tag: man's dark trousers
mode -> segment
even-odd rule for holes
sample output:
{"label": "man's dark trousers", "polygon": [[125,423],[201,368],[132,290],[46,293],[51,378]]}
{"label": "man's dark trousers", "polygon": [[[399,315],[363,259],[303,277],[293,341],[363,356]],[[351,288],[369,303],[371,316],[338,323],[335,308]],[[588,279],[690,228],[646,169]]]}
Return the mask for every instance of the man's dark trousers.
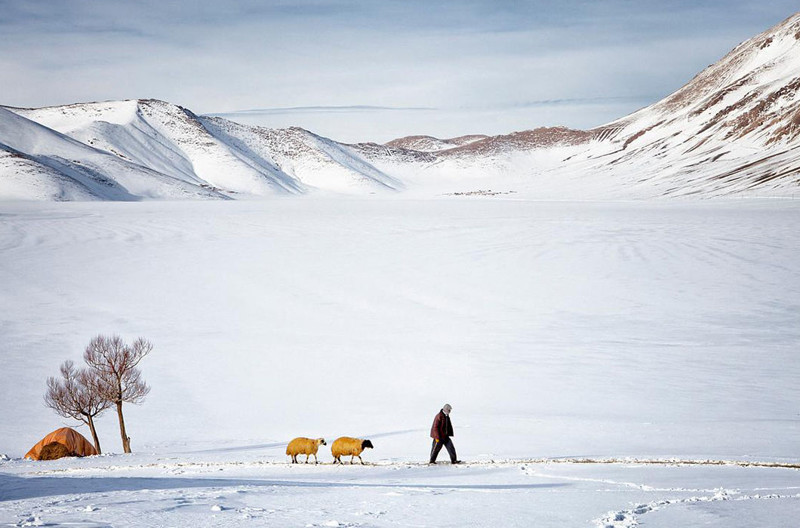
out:
{"label": "man's dark trousers", "polygon": [[452,463],[454,463],[458,460],[456,455],[456,451],[453,443],[448,436],[444,441],[440,442],[434,439],[433,442],[430,459],[430,462],[435,462],[437,457],[443,446],[447,449],[449,455]]}

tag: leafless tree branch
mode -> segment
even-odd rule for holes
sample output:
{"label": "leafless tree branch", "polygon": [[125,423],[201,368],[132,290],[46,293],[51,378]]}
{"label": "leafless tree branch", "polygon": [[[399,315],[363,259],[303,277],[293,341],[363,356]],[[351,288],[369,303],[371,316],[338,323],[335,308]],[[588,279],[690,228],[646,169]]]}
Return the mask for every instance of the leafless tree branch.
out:
{"label": "leafless tree branch", "polygon": [[100,445],[94,424],[95,418],[114,404],[104,397],[100,388],[100,379],[94,371],[85,369],[75,370],[73,361],[67,360],[60,367],[61,378],[51,377],[47,379],[47,390],[44,398],[46,406],[52,409],[62,417],[75,419],[89,426],[97,452],[101,453]]}
{"label": "leafless tree branch", "polygon": [[135,404],[141,404],[151,389],[142,378],[138,365],[152,350],[153,345],[143,338],[138,338],[130,345],[125,344],[121,338],[115,335],[110,337],[99,335],[91,340],[84,353],[84,360],[97,375],[99,392],[105,400],[116,405],[124,452],[130,453],[130,439],[126,433],[122,408],[124,402]]}

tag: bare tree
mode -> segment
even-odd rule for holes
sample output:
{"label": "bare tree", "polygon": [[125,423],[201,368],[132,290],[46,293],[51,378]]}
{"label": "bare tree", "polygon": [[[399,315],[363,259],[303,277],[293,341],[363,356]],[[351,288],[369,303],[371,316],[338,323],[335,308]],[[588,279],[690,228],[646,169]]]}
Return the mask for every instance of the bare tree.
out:
{"label": "bare tree", "polygon": [[116,406],[124,452],[130,454],[130,439],[126,432],[122,408],[123,402],[135,404],[141,403],[149,392],[150,388],[141,377],[141,371],[136,367],[139,363],[153,348],[152,343],[140,337],[129,346],[118,336],[107,337],[100,334],[91,340],[84,353],[84,360],[99,376],[101,394],[106,400]]}
{"label": "bare tree", "polygon": [[91,432],[96,450],[100,455],[101,449],[99,440],[94,423],[94,419],[113,405],[101,393],[101,384],[96,371],[84,369],[76,370],[72,361],[68,360],[60,366],[61,378],[49,377],[47,381],[47,391],[44,398],[45,404],[62,417],[75,419],[87,425]]}

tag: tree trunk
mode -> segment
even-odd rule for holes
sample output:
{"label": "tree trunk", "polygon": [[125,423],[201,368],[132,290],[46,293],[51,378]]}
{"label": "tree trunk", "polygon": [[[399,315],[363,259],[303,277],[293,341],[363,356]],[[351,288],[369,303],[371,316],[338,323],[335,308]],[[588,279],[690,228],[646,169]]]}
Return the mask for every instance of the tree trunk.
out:
{"label": "tree trunk", "polygon": [[131,453],[129,439],[126,433],[124,419],[122,409],[122,402],[120,401],[116,403],[116,405],[120,428],[120,432],[122,440],[123,449],[125,453]]}
{"label": "tree trunk", "polygon": [[102,454],[99,439],[95,427],[92,416],[87,416],[87,424],[89,427],[92,435],[95,448],[98,454]]}

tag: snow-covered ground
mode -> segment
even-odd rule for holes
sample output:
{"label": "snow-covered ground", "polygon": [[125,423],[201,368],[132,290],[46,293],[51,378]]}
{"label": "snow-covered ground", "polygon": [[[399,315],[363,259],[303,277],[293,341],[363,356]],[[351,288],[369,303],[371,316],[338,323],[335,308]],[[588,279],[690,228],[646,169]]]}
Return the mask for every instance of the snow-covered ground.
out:
{"label": "snow-covered ground", "polygon": [[[0,203],[0,336],[3,351],[0,372],[0,453],[12,458],[0,461],[0,523],[88,526],[207,526],[251,524],[278,526],[634,526],[791,526],[800,514],[800,471],[791,468],[633,463],[577,463],[575,459],[681,459],[797,463],[800,426],[800,203],[790,200],[677,201],[653,203],[533,202],[506,196],[425,199],[374,197],[370,199],[285,198],[263,201],[104,203]],[[64,423],[41,403],[46,380],[66,358],[79,361],[84,345],[98,332],[149,337],[156,349],[140,366],[153,390],[143,406],[125,408],[134,454],[40,463],[18,460],[40,437]],[[284,442],[299,436],[360,436],[372,439],[366,467],[287,466]],[[458,453],[469,465],[425,467],[430,421],[444,402],[452,403]],[[120,452],[115,419],[111,413],[99,419],[103,451]],[[331,453],[322,447],[320,460],[329,463]]]}
{"label": "snow-covered ground", "polygon": [[800,488],[797,469],[621,464],[615,465],[503,462],[434,467],[400,463],[380,463],[368,466],[288,465],[216,453],[212,462],[197,461],[197,454],[185,453],[167,457],[139,455],[41,463],[0,464],[0,492],[6,495],[0,505],[0,524],[14,526],[227,526],[414,527],[511,526],[576,527],[689,526],[709,526],[729,528],[759,526],[794,527],[800,507]]}

